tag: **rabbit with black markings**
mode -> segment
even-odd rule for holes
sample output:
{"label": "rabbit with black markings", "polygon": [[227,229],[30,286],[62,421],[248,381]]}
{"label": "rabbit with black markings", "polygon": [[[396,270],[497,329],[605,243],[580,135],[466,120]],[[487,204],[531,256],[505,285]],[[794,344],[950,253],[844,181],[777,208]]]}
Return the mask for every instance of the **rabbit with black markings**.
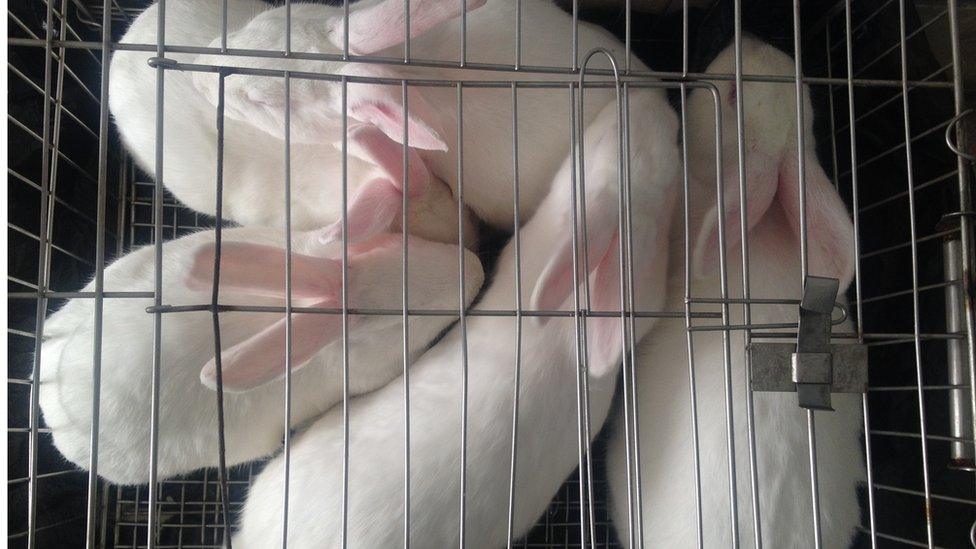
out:
{"label": "rabbit with black markings", "polygon": [[[532,526],[566,477],[577,467],[577,368],[576,321],[571,317],[522,319],[517,464],[513,533],[518,538]],[[466,544],[475,547],[502,547],[506,542],[517,323],[513,317],[471,316],[467,321]],[[418,547],[450,547],[459,544],[462,331],[457,326],[410,367],[410,543]],[[402,544],[404,464],[403,377],[380,390],[349,403],[348,542],[349,547],[390,547]],[[652,309],[662,304],[667,263],[667,229],[677,198],[677,119],[661,91],[631,89],[631,182],[633,269],[636,309]],[[526,306],[537,310],[572,309],[573,286],[571,162],[565,161],[543,203],[520,231],[520,254],[513,239],[505,248],[478,310],[512,309],[516,302],[518,261]],[[339,410],[324,415],[293,440],[290,456],[288,545],[297,548],[340,546],[344,425]],[[581,272],[579,280],[589,282],[593,310],[620,310],[616,106],[609,105],[586,131],[585,203],[587,214],[589,273]],[[591,316],[586,320],[591,434],[597,434],[609,409],[621,358],[621,318]],[[246,548],[269,547],[282,540],[283,458],[279,456],[253,481],[233,546]],[[653,319],[636,320],[636,339],[651,327]]]}
{"label": "rabbit with black markings", "polygon": [[[184,205],[208,215],[214,215],[217,148],[217,108],[194,87],[190,73],[168,69],[165,73],[163,116],[163,183]],[[285,226],[285,145],[282,139],[274,138],[233,116],[234,100],[228,95],[223,148],[223,218],[248,225]],[[109,106],[123,142],[142,170],[155,174],[156,132],[156,71],[146,63],[156,52],[119,50],[114,53],[110,67]],[[291,142],[290,170],[292,226],[303,231],[337,222],[343,213],[339,190],[343,177],[341,132],[335,131],[316,143]],[[363,184],[378,177],[393,185],[402,186],[402,147],[367,128],[349,128],[347,179],[353,205]],[[412,196],[409,232],[430,240],[454,243],[456,232],[439,220],[456,212],[450,190],[423,177],[425,171],[416,154],[410,154],[408,176],[411,183],[428,191]],[[221,33],[222,3],[209,0],[167,0],[165,7],[165,46],[207,46]],[[257,0],[227,0],[228,48],[244,47],[244,41],[238,41],[236,32],[272,6]],[[157,40],[158,3],[139,14],[120,41],[131,44],[154,44]],[[197,55],[167,51],[167,58],[190,63]],[[431,211],[443,212],[437,216],[422,215]],[[383,228],[370,227],[375,234]]]}
{"label": "rabbit with black markings", "polygon": [[[692,426],[688,385],[688,350],[684,322],[665,321],[652,331],[638,349],[637,392],[639,413],[644,547],[698,547],[695,502]],[[751,298],[798,299],[802,293],[800,264],[798,166],[794,85],[746,82],[743,89],[749,266]],[[814,547],[805,410],[798,407],[796,394],[754,393],[759,500],[763,544],[767,547]],[[699,431],[704,547],[731,546],[726,438],[724,365],[722,332],[695,332],[693,341]],[[849,547],[860,518],[856,486],[864,477],[860,395],[836,394],[831,397],[835,411],[816,413],[820,506],[824,547]],[[688,141],[691,178],[692,297],[720,297],[714,143],[715,111],[711,92],[696,89],[688,98]],[[853,227],[843,203],[817,160],[808,90],[804,87],[805,129],[806,217],[810,275],[839,278],[842,291],[852,280],[854,253]],[[735,83],[717,82],[721,100],[723,167],[729,296],[742,297]],[[754,540],[745,406],[746,386],[743,333],[731,332],[731,348],[739,543],[751,546]],[[624,424],[616,424],[608,447],[608,473],[611,491],[611,515],[623,542],[630,544],[625,435]],[[770,46],[747,36],[741,44],[745,74],[793,75],[793,59]],[[668,311],[684,308],[684,231],[673,233]],[[752,305],[751,322],[758,324],[797,322],[796,305]],[[707,69],[713,73],[733,73],[733,52],[730,46]],[[732,305],[731,325],[744,323],[740,306]],[[849,333],[849,321],[837,328]]]}
{"label": "rabbit with black markings", "polygon": [[[258,57],[242,58],[205,54],[196,57],[195,63],[393,79],[393,85],[349,81],[345,99],[349,123],[379,127],[391,140],[402,142],[405,137],[437,178],[444,180],[457,193],[459,183],[458,158],[463,150],[463,200],[484,222],[498,228],[510,229],[514,220],[514,194],[507,178],[498,178],[498,168],[512,166],[512,88],[464,86],[461,113],[463,139],[458,148],[457,89],[453,86],[407,85],[407,111],[405,116],[399,79],[456,80],[458,75],[442,68]],[[520,143],[545,145],[525,147],[519,152],[520,213],[528,219],[544,197],[569,148],[569,88],[561,86],[555,89],[522,87],[518,91],[517,121]],[[341,86],[337,81],[296,77],[290,81],[291,138],[297,143],[313,145],[334,142],[343,115]],[[522,0],[521,27],[533,35],[522,42],[519,61],[524,66],[570,67],[574,20],[549,0]],[[512,0],[467,1],[466,23],[467,63],[514,64],[517,58],[514,36],[505,36],[517,17],[517,3]],[[226,78],[225,97],[228,115],[278,138],[284,134],[285,85],[282,77],[234,74]],[[393,57],[403,54],[402,0],[387,0],[365,6],[350,5],[349,44],[351,53]],[[292,4],[291,51],[341,54],[344,41],[342,7],[317,4]],[[432,25],[432,14],[421,26],[411,23],[410,58],[458,62],[461,33],[455,0],[443,0],[442,21]],[[286,47],[286,7],[260,13],[228,37],[241,48],[282,50]],[[610,32],[590,23],[578,22],[579,57],[594,48],[604,48],[622,61],[625,48]],[[591,89],[586,94],[585,124],[614,97],[608,89]],[[213,73],[197,72],[192,79],[204,95],[216,103],[218,80]],[[510,80],[510,74],[498,71],[464,71],[463,80],[491,81]],[[552,80],[563,76],[528,71],[520,80]],[[588,68],[609,69],[609,62],[602,56],[594,56]],[[431,0],[410,2],[410,10],[431,8],[439,4]],[[424,189],[410,181],[407,191],[420,196]],[[647,70],[642,63],[633,58],[633,70]],[[392,10],[391,17],[379,17]]]}
{"label": "rabbit with black markings", "polygon": [[[141,298],[109,298],[104,301],[101,372],[98,475],[116,484],[141,484],[149,480],[150,382],[153,359],[153,316],[145,311],[153,300]],[[159,417],[159,477],[165,478],[217,464],[217,412],[215,396],[214,343],[211,312],[168,312],[162,315]],[[220,321],[224,373],[227,464],[232,465],[266,456],[280,447],[285,425],[282,409],[285,321],[281,312],[221,312]],[[40,406],[57,448],[69,461],[88,469],[92,402],[93,300],[75,298],[46,320],[40,372]],[[342,399],[342,316],[331,314],[293,314],[291,425],[298,425],[327,410]],[[220,280],[221,305],[284,306],[284,231],[265,228],[228,228],[223,231]],[[455,245],[435,243],[408,236],[409,308],[414,309],[452,309],[458,307],[458,255],[464,253],[464,296],[472,300],[484,278],[477,256]],[[348,248],[348,305],[354,309],[396,309],[401,307],[402,235],[389,233]],[[349,388],[352,395],[373,391],[391,381],[402,368],[400,316],[349,316]],[[213,231],[201,231],[163,244],[163,304],[178,305],[210,304],[215,246]],[[339,308],[342,283],[341,254],[320,243],[321,230],[292,234],[292,291],[294,307]],[[138,248],[111,264],[105,271],[104,288],[106,292],[151,290],[153,283],[153,247]],[[453,320],[447,316],[425,316],[411,321],[409,351],[414,358]],[[94,291],[93,282],[82,291]]]}

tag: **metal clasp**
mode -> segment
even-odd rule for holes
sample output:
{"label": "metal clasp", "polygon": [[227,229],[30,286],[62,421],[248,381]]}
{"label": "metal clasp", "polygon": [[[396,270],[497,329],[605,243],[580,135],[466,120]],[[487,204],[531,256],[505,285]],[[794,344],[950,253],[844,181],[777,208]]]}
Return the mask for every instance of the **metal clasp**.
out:
{"label": "metal clasp", "polygon": [[752,343],[749,347],[749,358],[752,366],[751,387],[753,391],[797,392],[799,407],[817,410],[831,410],[831,393],[864,393],[867,386],[867,348],[863,345],[834,345],[830,344],[831,316],[839,289],[839,280],[831,278],[807,276],[800,308],[797,343]]}

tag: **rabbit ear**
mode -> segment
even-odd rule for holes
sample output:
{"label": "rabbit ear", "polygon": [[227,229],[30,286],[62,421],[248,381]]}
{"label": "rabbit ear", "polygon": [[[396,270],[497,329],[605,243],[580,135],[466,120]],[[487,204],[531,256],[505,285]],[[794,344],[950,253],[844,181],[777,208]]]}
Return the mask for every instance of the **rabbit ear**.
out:
{"label": "rabbit ear", "polygon": [[411,143],[411,147],[407,149],[407,168],[406,179],[404,179],[404,147],[400,142],[390,138],[381,128],[367,123],[350,128],[348,134],[350,153],[360,158],[375,164],[383,171],[387,178],[397,189],[404,190],[409,197],[417,197],[425,191],[431,177],[430,173],[426,165]]}
{"label": "rabbit ear", "polygon": [[[348,233],[345,235],[348,242],[354,244],[366,241],[376,235],[389,229],[394,219],[402,212],[402,195],[388,179],[377,178],[362,185],[348,204],[346,217]],[[327,244],[339,241],[343,238],[343,227],[341,218],[324,230],[320,237],[320,243]]]}
{"label": "rabbit ear", "polygon": [[[574,291],[574,283],[573,246],[572,235],[566,235],[555,248],[555,252],[543,269],[533,291],[530,303],[535,310],[558,310],[570,297]],[[616,215],[616,205],[608,195],[607,200],[597,200],[587,204],[587,228],[588,232],[586,245],[587,263],[591,271],[596,270],[606,254],[617,232]],[[577,243],[580,259],[578,267],[578,282],[584,282],[589,273],[583,272],[584,265],[582,258],[584,243],[581,237]],[[595,300],[595,296],[591,294],[591,302]],[[541,321],[545,323],[545,317],[539,317]]]}
{"label": "rabbit ear", "polygon": [[[240,392],[252,389],[285,375],[287,319],[282,319],[261,332],[221,353],[222,382],[225,392]],[[296,313],[292,315],[291,354],[292,371],[301,368],[322,348],[338,339],[342,334],[341,316],[330,314]],[[202,384],[216,390],[216,361],[212,359],[201,370],[200,377]],[[315,303],[314,307],[333,307],[336,303],[332,300]]]}
{"label": "rabbit ear", "polygon": [[[260,296],[285,297],[285,250],[277,247],[240,242],[222,242],[220,257],[220,285],[222,289]],[[324,258],[293,253],[291,257],[292,266],[291,289],[292,296],[298,298],[320,298],[335,295],[341,286],[341,262]],[[184,284],[192,290],[205,291],[212,288],[216,243],[206,243],[192,252],[190,268],[185,275]]]}
{"label": "rabbit ear", "polygon": [[[401,88],[396,85],[353,83],[348,87],[348,113],[351,118],[376,127],[390,139],[397,143],[404,144],[404,127],[406,126],[409,147],[426,150],[448,151],[447,145],[431,122],[436,119],[436,112],[423,97],[416,88],[408,88],[408,112],[404,113]],[[379,69],[369,68],[369,76],[385,76]]]}
{"label": "rabbit ear", "polygon": [[[808,256],[810,263],[810,274],[838,278],[845,289],[853,274],[853,228],[845,207],[811,149],[805,155],[806,209]],[[771,207],[781,207],[786,215],[795,238],[798,252],[800,229],[799,214],[798,157],[792,151],[770,172],[765,166],[747,171],[747,201],[749,230],[755,227]],[[706,215],[695,244],[693,261],[696,275],[700,276],[716,270],[719,256],[717,207],[713,207]],[[737,190],[734,185],[726,185],[725,202],[726,245],[729,250],[741,242],[739,202]],[[725,181],[737,181],[727,174]]]}
{"label": "rabbit ear", "polygon": [[[805,193],[807,249],[810,275],[839,278],[841,288],[845,290],[853,278],[854,264],[854,231],[850,217],[843,202],[819,163],[813,150],[808,150],[805,159]],[[790,155],[781,165],[779,175],[780,184],[777,197],[798,240],[800,235],[798,168],[798,158]]]}
{"label": "rabbit ear", "polygon": [[[351,10],[349,16],[349,49],[351,53],[361,55],[374,53],[404,42],[406,25],[403,0],[383,0],[368,7]],[[411,38],[420,36],[438,24],[461,15],[461,2],[457,0],[411,0],[409,4],[409,33]],[[330,37],[334,45],[341,50],[343,46],[344,25],[342,16],[330,20]],[[466,9],[470,11],[483,5],[487,0],[467,0]]]}

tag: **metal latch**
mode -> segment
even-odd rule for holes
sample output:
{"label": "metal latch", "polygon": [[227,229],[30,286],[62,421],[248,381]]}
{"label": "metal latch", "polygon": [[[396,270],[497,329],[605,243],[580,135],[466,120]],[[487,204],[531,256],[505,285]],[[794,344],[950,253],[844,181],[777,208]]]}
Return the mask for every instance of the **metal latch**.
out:
{"label": "metal latch", "polygon": [[867,386],[867,346],[850,344],[834,345],[830,344],[831,326],[831,315],[840,285],[838,279],[807,276],[800,308],[797,343],[752,343],[749,347],[749,358],[752,366],[751,387],[753,391],[797,392],[799,407],[818,410],[832,410],[830,393],[864,393]]}

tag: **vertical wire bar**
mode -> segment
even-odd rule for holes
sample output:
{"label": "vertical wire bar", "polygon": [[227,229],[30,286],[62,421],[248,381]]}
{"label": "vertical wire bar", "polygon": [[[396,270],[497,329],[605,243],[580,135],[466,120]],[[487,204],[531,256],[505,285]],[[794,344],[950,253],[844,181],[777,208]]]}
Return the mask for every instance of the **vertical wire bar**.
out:
{"label": "vertical wire bar", "polygon": [[457,182],[458,232],[459,311],[459,327],[461,342],[461,375],[462,379],[461,396],[461,467],[460,492],[461,498],[460,521],[460,539],[464,540],[464,530],[466,511],[467,479],[467,431],[468,409],[468,355],[466,319],[467,315],[467,306],[465,288],[466,273],[465,264],[465,246],[464,223],[466,217],[463,188],[463,97],[461,83],[457,81],[456,86],[457,110]]}
{"label": "vertical wire bar", "polygon": [[127,175],[128,156],[122,155],[119,164],[117,196],[116,235],[116,255],[121,255],[124,249],[125,233],[125,204],[127,188],[126,185],[127,180],[126,173]]}
{"label": "vertical wire bar", "polygon": [[220,269],[222,250],[223,196],[224,134],[224,114],[225,74],[222,70],[218,76],[218,98],[216,128],[217,132],[215,224],[215,249],[212,288],[211,307],[214,340],[218,437],[218,484],[222,510],[222,517],[224,529],[224,543],[228,549],[233,549],[230,533],[231,525],[227,476],[224,404],[224,392],[222,376],[221,336],[218,305],[219,297]]}
{"label": "vertical wire bar", "polygon": [[[595,525],[594,527],[592,472],[590,446],[591,441],[589,405],[587,332],[585,329],[586,317],[582,319],[584,325],[581,356],[582,362],[581,374],[582,378],[582,406],[583,420],[582,425],[585,448],[585,470],[581,471],[580,482],[585,485],[586,500],[580,502],[581,511],[586,513],[590,545],[595,548]],[[578,121],[581,126],[579,136],[581,144],[579,154],[580,168],[578,172],[581,202],[580,217],[583,240],[583,273],[585,308],[588,314],[591,310],[591,303],[589,285],[588,235],[585,204],[585,162],[584,158],[585,140],[585,133],[582,126],[585,120],[584,109],[584,87],[581,79],[585,74],[585,68],[589,57],[583,62],[580,74],[579,112]]]}
{"label": "vertical wire bar", "polygon": [[[686,83],[682,82],[680,86],[681,154],[682,169],[684,250],[684,305],[689,382],[691,423],[693,439],[693,457],[695,496],[696,537],[699,549],[703,549],[703,524],[701,494],[701,476],[697,398],[691,311],[691,243],[689,171],[687,149],[687,97],[688,89]],[[689,11],[688,0],[682,0],[682,75],[687,78],[689,67]]]}
{"label": "vertical wire bar", "polygon": [[[159,487],[157,483],[158,475],[159,403],[161,376],[162,314],[160,308],[162,304],[163,234],[164,131],[165,69],[161,63],[156,70],[155,155],[155,183],[153,191],[154,295],[153,332],[153,355],[151,381],[150,469],[148,493],[147,543],[148,549],[154,549],[156,545],[155,532],[158,528],[157,504]],[[162,58],[165,54],[165,12],[166,0],[159,0],[158,7],[156,56]]]}
{"label": "vertical wire bar", "polygon": [[[620,238],[621,244],[626,243],[626,277],[623,281],[624,265],[621,261],[622,284],[627,288],[621,287],[621,301],[627,306],[621,308],[622,321],[624,325],[622,332],[622,350],[624,377],[625,438],[628,493],[629,535],[632,547],[641,547],[643,542],[639,530],[635,533],[634,522],[642,524],[642,488],[640,472],[639,418],[637,402],[636,371],[636,343],[634,339],[636,331],[634,312],[636,305],[634,285],[633,256],[632,215],[630,169],[630,135],[629,86],[624,82],[622,112],[618,111],[620,127],[619,145],[620,153],[619,173],[618,177],[623,197],[623,211],[621,217],[621,227],[626,227],[626,240],[623,232]],[[636,510],[634,499],[631,493],[631,482],[633,482],[636,495]],[[633,418],[633,425],[627,425],[628,416]],[[628,415],[628,400],[630,413]]]}
{"label": "vertical wire bar", "polygon": [[569,85],[570,99],[571,147],[571,186],[572,237],[573,257],[573,284],[576,360],[577,419],[578,471],[579,480],[578,485],[580,504],[579,514],[581,547],[585,547],[586,533],[585,484],[584,482],[587,440],[584,441],[583,389],[582,374],[584,363],[585,322],[581,314],[580,277],[579,269],[582,252],[579,241],[578,213],[577,209],[581,207],[585,208],[585,204],[580,204],[582,197],[578,199],[577,192],[582,166],[578,166],[582,152],[582,128],[578,120],[576,90],[572,83]]}
{"label": "vertical wire bar", "polygon": [[[349,0],[343,0],[343,41],[342,58],[344,61],[349,59]],[[343,117],[348,115],[344,112]]]}
{"label": "vertical wire bar", "polygon": [[[794,67],[797,133],[798,183],[799,222],[801,275],[801,288],[805,283],[809,271],[806,214],[805,145],[804,101],[802,74],[802,36],[800,22],[800,0],[793,0]],[[822,546],[822,536],[817,458],[815,418],[814,410],[806,409],[808,448],[809,470],[811,489],[812,515],[814,534],[814,547],[818,549]]]}
{"label": "vertical wire bar", "polygon": [[[828,119],[830,130],[832,165],[832,178],[835,189],[839,190],[839,173],[837,147],[837,132],[835,124],[834,88],[834,84],[828,84],[827,87],[828,108],[830,115]],[[829,17],[825,25],[825,47],[827,62],[827,75],[829,79],[834,79],[832,48],[829,46],[832,42],[831,27]]]}
{"label": "vertical wire bar", "polygon": [[695,507],[697,546],[703,549],[703,524],[701,494],[701,473],[696,381],[691,313],[691,302],[692,298],[691,283],[690,201],[687,150],[687,123],[686,100],[687,86],[682,82],[680,111],[682,132],[681,138],[684,233],[684,254],[685,258],[684,279],[684,306],[686,333],[686,347],[688,358],[688,365],[693,443],[693,456],[695,495]]}
{"label": "vertical wire bar", "polygon": [[[460,0],[461,4],[460,31],[460,67],[465,67],[467,59],[467,51],[466,47],[467,37],[467,0]],[[462,247],[463,247],[463,244],[458,244]]]}
{"label": "vertical wire bar", "polygon": [[[628,350],[626,344],[627,338],[626,333],[629,328],[633,333],[633,327],[630,323],[621,333],[624,347],[622,354],[623,360],[622,374],[623,380],[623,413],[625,437],[625,455],[627,498],[627,514],[628,518],[627,531],[628,547],[637,547],[636,524],[636,495],[641,491],[635,484],[636,473],[635,468],[640,466],[636,463],[634,454],[637,441],[631,419],[636,422],[637,414],[633,410],[636,393],[633,380],[634,369],[632,361],[628,362]],[[625,111],[629,114],[628,93],[629,89],[625,83],[624,92]],[[623,286],[621,292],[621,315],[627,310],[624,301],[625,297]],[[623,150],[623,132],[630,131],[628,127],[618,132],[620,147]],[[634,303],[632,288],[629,297],[630,303]],[[625,234],[621,231],[620,238],[622,243]],[[633,352],[629,355],[632,359]],[[631,314],[628,318],[633,319]],[[623,168],[618,165],[619,170]]]}
{"label": "vertical wire bar", "polygon": [[572,20],[571,53],[572,57],[571,62],[571,67],[574,72],[578,70],[579,49],[578,40],[578,33],[579,11],[578,0],[572,0]]}
{"label": "vertical wire bar", "polygon": [[291,115],[290,100],[291,79],[290,71],[284,71],[285,101],[284,153],[285,159],[284,179],[285,185],[284,193],[285,209],[285,316],[286,323],[285,344],[284,428],[284,456],[282,518],[282,549],[287,549],[289,521],[289,499],[291,440],[292,362],[293,333],[292,328],[292,273],[291,238],[292,232],[291,221],[291,154],[290,119]]}
{"label": "vertical wire bar", "polygon": [[[348,528],[349,434],[349,347],[348,304],[348,240],[344,237],[342,241],[342,292],[341,296],[342,346],[342,398],[343,444],[341,522],[341,539],[340,546],[344,549],[348,546],[347,532]],[[348,92],[347,77],[343,74],[341,81],[342,138],[341,144],[342,188],[342,235],[348,235],[348,116],[347,110]],[[348,7],[348,0],[344,1]]]}
{"label": "vertical wire bar", "polygon": [[404,63],[409,63],[410,59],[410,0],[404,0]]}
{"label": "vertical wire bar", "polygon": [[[101,367],[104,299],[105,239],[109,128],[108,123],[109,114],[108,108],[109,64],[111,53],[111,0],[103,0],[102,37],[102,70],[99,106],[99,138],[96,219],[94,325],[92,375],[92,424],[89,444],[90,464],[87,487],[86,532],[86,549],[94,549],[98,518],[98,457]],[[63,61],[66,53],[62,52],[61,57]],[[62,18],[67,15],[62,11]]]}
{"label": "vertical wire bar", "polygon": [[39,227],[46,229],[39,240],[38,285],[38,294],[35,311],[35,330],[34,334],[35,352],[32,368],[30,391],[28,478],[28,507],[27,548],[32,549],[36,546],[37,519],[36,514],[37,502],[39,415],[39,382],[44,324],[48,299],[43,294],[48,290],[49,276],[49,252],[50,244],[46,227],[50,226],[52,220],[48,210],[51,202],[50,157],[51,130],[50,126],[51,70],[51,61],[53,57],[53,6],[51,0],[46,3],[45,23],[44,100],[42,119],[42,138],[43,144],[41,174],[40,220]]}
{"label": "vertical wire bar", "polygon": [[518,159],[518,88],[514,81],[511,85],[512,101],[512,121],[513,155],[514,231],[513,238],[515,246],[515,321],[516,325],[514,378],[512,420],[512,432],[508,508],[507,547],[511,549],[514,530],[515,496],[516,490],[516,471],[519,401],[521,370],[522,329],[521,262],[521,231]]}
{"label": "vertical wire bar", "polygon": [[[963,214],[960,218],[961,247],[962,251],[962,294],[967,297],[963,299],[966,324],[967,359],[969,372],[972,414],[973,422],[972,426],[974,437],[973,443],[976,444],[976,383],[971,382],[976,379],[976,313],[974,313],[972,296],[973,292],[973,237],[971,219]],[[952,56],[954,109],[955,115],[959,116],[965,108],[964,99],[963,80],[956,0],[947,0],[948,8]],[[957,155],[957,168],[960,211],[964,212],[971,211],[971,196],[966,174],[966,160]],[[956,143],[963,144],[963,132],[957,128]]]}
{"label": "vertical wire bar", "polygon": [[730,512],[731,546],[735,549],[739,547],[738,504],[734,434],[734,418],[732,394],[731,351],[730,317],[728,287],[728,273],[726,239],[724,179],[722,175],[722,128],[721,99],[717,92],[713,90],[713,100],[716,117],[715,133],[716,155],[716,181],[718,216],[720,284],[722,325],[724,381],[726,425]]}
{"label": "vertical wire bar", "polygon": [[[846,63],[847,67],[847,89],[851,167],[852,201],[854,236],[855,295],[857,318],[856,327],[859,344],[864,342],[860,256],[860,219],[858,175],[856,119],[854,90],[852,12],[852,0],[845,0]],[[872,453],[871,446],[868,393],[863,393],[862,398],[862,405],[864,430],[865,455],[867,467],[867,484],[871,549],[877,549],[877,533],[875,511]]]}
{"label": "vertical wire bar", "polygon": [[624,41],[625,47],[624,74],[629,74],[631,70],[632,36],[631,37],[632,24],[632,0],[625,0],[625,37]]}
{"label": "vertical wire bar", "polygon": [[522,0],[515,0],[516,5],[515,16],[515,59],[514,70],[518,71],[521,67],[522,33]]}
{"label": "vertical wire bar", "polygon": [[911,144],[911,128],[909,112],[907,52],[905,0],[899,0],[899,17],[902,107],[904,123],[905,154],[910,224],[910,238],[912,282],[913,337],[917,383],[917,393],[920,428],[920,434],[927,543],[929,549],[933,547],[934,538],[928,458],[926,421],[922,373],[922,364],[920,330],[920,315],[918,269],[917,232],[915,217],[915,206],[913,164],[913,158]]}
{"label": "vertical wire bar", "polygon": [[[747,205],[745,132],[743,68],[742,51],[742,21],[741,0],[734,0],[734,61],[735,65],[737,154],[740,235],[743,308],[743,318],[746,326],[751,325],[751,281],[749,265],[748,210]],[[743,334],[744,343],[743,350],[746,395],[745,396],[752,519],[755,549],[762,549],[762,526],[760,506],[754,406],[754,395],[751,389],[752,364],[747,350],[751,342],[751,330],[746,329]]]}
{"label": "vertical wire bar", "polygon": [[[227,41],[228,31],[228,0],[222,0],[221,11],[221,52],[226,52],[228,45]],[[103,62],[101,66],[105,67],[107,63]]]}
{"label": "vertical wire bar", "polygon": [[292,52],[291,50],[292,24],[291,0],[285,0],[286,24],[285,35],[285,56],[289,56]]}
{"label": "vertical wire bar", "polygon": [[[401,281],[402,297],[402,344],[404,388],[403,393],[404,419],[405,423],[404,440],[404,549],[409,549],[410,543],[410,420],[409,353],[408,280],[408,209],[408,192],[402,192],[402,232],[404,236],[402,240],[402,277]],[[409,152],[408,124],[404,124],[402,136],[403,146],[402,166],[404,189],[409,188],[408,150]],[[401,80],[401,99],[403,107],[403,120],[409,120],[408,113],[408,90],[406,80]]]}

